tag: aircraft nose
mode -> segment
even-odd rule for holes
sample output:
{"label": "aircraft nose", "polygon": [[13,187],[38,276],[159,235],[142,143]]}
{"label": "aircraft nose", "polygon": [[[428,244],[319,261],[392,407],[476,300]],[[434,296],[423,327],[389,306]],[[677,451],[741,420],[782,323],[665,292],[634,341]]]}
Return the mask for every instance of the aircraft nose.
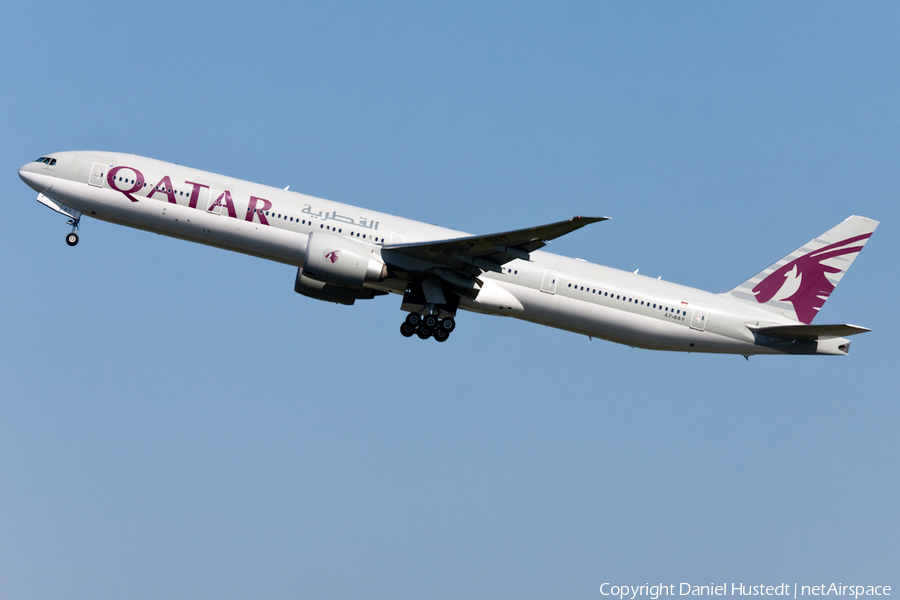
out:
{"label": "aircraft nose", "polygon": [[35,170],[34,165],[37,163],[30,162],[19,168],[18,173],[20,178],[30,187],[38,191],[42,191],[43,190],[38,188],[47,187],[45,186],[41,186],[38,181],[38,175]]}
{"label": "aircraft nose", "polygon": [[26,164],[19,168],[18,171],[19,176],[25,183],[29,183],[29,176],[30,172],[28,170],[30,163],[26,163]]}

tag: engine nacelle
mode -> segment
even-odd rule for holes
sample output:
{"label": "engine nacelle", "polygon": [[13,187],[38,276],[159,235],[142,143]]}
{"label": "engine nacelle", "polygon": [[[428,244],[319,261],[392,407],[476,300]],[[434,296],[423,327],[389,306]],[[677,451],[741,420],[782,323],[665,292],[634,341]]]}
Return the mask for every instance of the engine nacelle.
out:
{"label": "engine nacelle", "polygon": [[378,295],[387,294],[383,292],[364,288],[352,288],[344,286],[324,283],[303,275],[302,269],[298,269],[295,285],[295,292],[315,299],[347,305],[353,305],[357,299],[370,299]]}
{"label": "engine nacelle", "polygon": [[313,232],[309,235],[302,275],[320,282],[353,288],[361,288],[364,283],[382,281],[387,275],[387,268],[383,261],[375,254],[373,246],[327,232]]}

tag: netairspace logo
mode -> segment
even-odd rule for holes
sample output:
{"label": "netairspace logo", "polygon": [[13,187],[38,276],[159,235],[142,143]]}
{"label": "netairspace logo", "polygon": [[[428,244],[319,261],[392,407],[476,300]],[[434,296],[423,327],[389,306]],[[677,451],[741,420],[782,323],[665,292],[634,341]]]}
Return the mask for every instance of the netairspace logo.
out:
{"label": "netairspace logo", "polygon": [[806,596],[841,596],[852,597],[856,600],[862,596],[891,596],[891,587],[882,585],[871,586],[857,585],[844,585],[840,583],[805,585],[783,583],[776,585],[758,585],[739,583],[730,583],[699,585],[693,585],[689,583],[644,585],[637,586],[617,585],[606,582],[600,586],[600,595],[617,597],[621,600],[635,600],[639,597],[645,596],[652,600],[657,600],[663,596],[779,596],[796,598]]}

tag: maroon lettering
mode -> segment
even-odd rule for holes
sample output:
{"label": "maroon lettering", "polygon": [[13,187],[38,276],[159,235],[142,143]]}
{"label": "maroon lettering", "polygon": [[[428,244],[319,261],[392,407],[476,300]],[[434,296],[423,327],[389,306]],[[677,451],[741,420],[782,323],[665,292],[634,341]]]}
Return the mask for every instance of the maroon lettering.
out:
{"label": "maroon lettering", "polygon": [[[133,202],[137,202],[140,200],[132,195],[142,187],[144,178],[141,172],[131,167],[125,166],[120,166],[110,169],[107,175],[107,184],[113,189],[123,194]],[[122,169],[132,171],[135,175],[135,182],[130,189],[122,189],[117,186],[116,176]]]}
{"label": "maroon lettering", "polygon": [[199,196],[200,190],[204,188],[208,189],[209,186],[189,181],[185,181],[185,183],[193,186],[193,188],[190,197],[189,208],[196,208]]}
{"label": "maroon lettering", "polygon": [[[258,217],[261,224],[265,225],[269,225],[264,212],[269,210],[272,206],[271,202],[265,199],[253,196],[250,197],[249,211],[246,217],[246,221],[252,222],[254,218],[254,215]],[[258,208],[257,207],[258,202],[262,202],[262,207]]]}
{"label": "maroon lettering", "polygon": [[169,203],[177,204],[174,190],[169,176],[164,176],[160,181],[148,195],[149,200],[157,191],[162,192],[167,195]]}
{"label": "maroon lettering", "polygon": [[208,212],[217,212],[213,210],[217,207],[225,206],[228,212],[228,216],[232,218],[237,218],[237,216],[233,201],[231,196],[230,191],[226,190],[220,194],[213,203],[211,203],[208,209]]}

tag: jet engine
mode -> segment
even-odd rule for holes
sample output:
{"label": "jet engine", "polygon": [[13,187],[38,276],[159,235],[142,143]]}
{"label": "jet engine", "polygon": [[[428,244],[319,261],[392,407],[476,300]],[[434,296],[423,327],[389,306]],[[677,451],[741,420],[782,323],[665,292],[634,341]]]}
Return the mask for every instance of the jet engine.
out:
{"label": "jet engine", "polygon": [[295,285],[295,292],[315,299],[347,305],[353,305],[357,299],[370,299],[376,296],[388,294],[386,292],[363,288],[353,288],[332,284],[327,284],[303,275],[302,269],[298,269]]}
{"label": "jet engine", "polygon": [[309,235],[302,275],[324,283],[356,288],[362,287],[364,283],[382,281],[387,275],[387,266],[376,254],[373,246],[327,232],[313,232]]}
{"label": "jet engine", "polygon": [[309,235],[304,264],[298,271],[295,286],[295,292],[316,299],[350,305],[358,299],[368,299],[387,293],[363,288],[364,283],[382,281],[387,275],[387,267],[377,254],[373,246],[327,232],[313,232]]}

